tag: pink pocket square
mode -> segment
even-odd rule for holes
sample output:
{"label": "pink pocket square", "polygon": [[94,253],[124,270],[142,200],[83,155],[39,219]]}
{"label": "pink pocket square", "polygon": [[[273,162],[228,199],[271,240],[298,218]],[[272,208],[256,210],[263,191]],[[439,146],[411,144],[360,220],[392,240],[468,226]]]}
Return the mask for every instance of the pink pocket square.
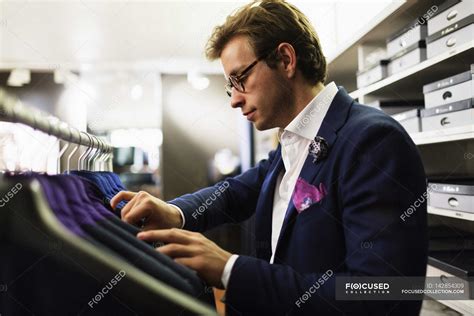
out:
{"label": "pink pocket square", "polygon": [[298,213],[300,213],[306,209],[313,204],[320,201],[327,195],[327,191],[323,183],[319,183],[319,188],[308,183],[302,178],[298,178],[296,184],[295,188],[293,193],[292,200],[296,208]]}

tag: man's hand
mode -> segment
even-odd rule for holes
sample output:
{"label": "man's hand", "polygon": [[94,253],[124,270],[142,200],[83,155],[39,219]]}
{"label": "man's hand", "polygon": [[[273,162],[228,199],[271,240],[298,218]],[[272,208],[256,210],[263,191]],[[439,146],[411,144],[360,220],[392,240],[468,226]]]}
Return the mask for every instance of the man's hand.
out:
{"label": "man's hand", "polygon": [[146,218],[145,224],[142,230],[177,228],[181,228],[183,223],[181,215],[176,208],[153,196],[146,192],[141,191],[139,192],[122,191],[113,197],[110,203],[114,209],[121,200],[130,200],[121,211],[121,217],[123,221],[132,224],[138,223],[142,218]]}
{"label": "man's hand", "polygon": [[225,265],[232,254],[222,249],[201,234],[179,229],[166,229],[164,230],[156,230],[138,233],[137,237],[142,240],[149,241],[161,241],[167,244],[156,249],[172,258],[177,262],[184,265],[196,271],[201,278],[209,285],[223,289],[221,278]]}

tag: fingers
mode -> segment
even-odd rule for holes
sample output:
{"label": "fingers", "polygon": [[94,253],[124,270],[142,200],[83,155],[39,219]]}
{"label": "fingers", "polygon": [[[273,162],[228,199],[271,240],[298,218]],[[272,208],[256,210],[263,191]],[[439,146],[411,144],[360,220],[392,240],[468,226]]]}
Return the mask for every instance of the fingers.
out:
{"label": "fingers", "polygon": [[159,224],[161,223],[156,223],[149,220],[145,220],[142,227],[141,228],[142,231],[147,231],[159,229],[170,228],[168,227],[161,227],[164,226]]}
{"label": "fingers", "polygon": [[118,204],[123,200],[131,200],[137,193],[129,191],[121,191],[113,197],[110,202],[111,207],[114,209],[115,209]]}
{"label": "fingers", "polygon": [[185,257],[183,258],[175,258],[174,261],[185,266],[194,270],[197,270],[196,262],[195,258]]}
{"label": "fingers", "polygon": [[195,256],[199,254],[199,248],[193,245],[185,245],[173,243],[172,244],[168,244],[157,248],[158,251],[172,258],[194,257]]}
{"label": "fingers", "polygon": [[[142,191],[138,192],[122,191],[120,193],[115,196],[114,197],[111,202],[114,201],[115,198],[120,199],[120,194],[131,200],[122,208],[121,213],[121,217],[125,222],[133,224],[142,218],[135,218],[135,208],[142,203],[139,203],[144,199],[142,198],[148,194]],[[133,209],[133,213],[131,219],[128,218],[129,214],[132,209]],[[119,201],[120,200],[117,200],[117,205]]]}
{"label": "fingers", "polygon": [[124,218],[136,204],[137,204],[138,200],[135,195],[135,197],[130,200],[121,210],[121,218],[124,219]]}
{"label": "fingers", "polygon": [[192,233],[184,230],[178,229],[172,228],[174,229],[153,230],[141,232],[137,236],[139,239],[147,241],[159,241],[167,243],[173,243],[182,244],[186,245],[191,243],[193,241],[193,237]]}
{"label": "fingers", "polygon": [[[150,216],[151,215],[153,211],[149,206],[147,203],[144,203],[140,201],[131,201],[126,205],[131,204],[129,208],[126,210],[122,210],[122,220],[130,224],[135,224],[139,222],[142,218],[146,218]],[[132,209],[133,207],[133,211],[131,211]]]}

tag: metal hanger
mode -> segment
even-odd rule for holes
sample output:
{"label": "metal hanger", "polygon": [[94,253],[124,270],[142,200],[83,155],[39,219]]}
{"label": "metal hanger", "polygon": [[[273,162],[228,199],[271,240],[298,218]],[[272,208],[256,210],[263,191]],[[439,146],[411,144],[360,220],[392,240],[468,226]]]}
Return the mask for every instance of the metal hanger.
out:
{"label": "metal hanger", "polygon": [[107,145],[104,140],[99,139],[100,143],[102,144],[102,148],[101,153],[98,159],[98,165],[97,170],[100,171],[104,171],[105,169],[105,159],[104,159],[107,155]]}
{"label": "metal hanger", "polygon": [[112,171],[113,169],[113,147],[110,146],[108,149],[109,149],[108,163],[107,167],[108,167],[107,171]]}
{"label": "metal hanger", "polygon": [[[81,144],[77,144],[73,150],[68,156],[67,160],[66,173],[70,173],[70,162],[71,158],[75,152],[76,152],[80,145]],[[80,133],[77,129],[73,129],[79,134],[79,140],[80,138]]]}
{"label": "metal hanger", "polygon": [[[87,149],[82,153],[78,159],[78,170],[84,170],[84,159],[86,155],[88,155],[91,148],[92,147],[87,147]],[[81,138],[82,140],[82,134],[85,134],[90,140],[90,138],[87,133],[80,131]],[[86,144],[82,144],[80,145],[84,145]]]}
{"label": "metal hanger", "polygon": [[[46,155],[45,163],[44,167],[45,173],[47,172],[48,168],[48,164],[49,158],[51,154],[53,149],[55,148],[58,143],[59,145],[60,139],[58,138],[56,138],[52,145],[49,148]],[[37,160],[40,162],[41,162],[41,159]]]}
{"label": "metal hanger", "polygon": [[68,148],[69,146],[69,142],[66,142],[65,146],[61,149],[58,155],[57,160],[57,174],[60,174],[61,170],[61,162],[60,160],[63,155]]}
{"label": "metal hanger", "polygon": [[96,145],[95,151],[89,162],[88,167],[88,169],[92,171],[96,171],[95,168],[96,159],[98,158],[102,149],[102,144],[96,136],[92,135],[91,135],[93,142],[96,142],[97,147]]}
{"label": "metal hanger", "polygon": [[106,153],[106,146],[105,142],[103,142],[100,138],[99,140],[103,146],[103,148],[98,159],[98,171],[104,171],[105,167],[105,162],[104,158],[105,158],[107,154]]}

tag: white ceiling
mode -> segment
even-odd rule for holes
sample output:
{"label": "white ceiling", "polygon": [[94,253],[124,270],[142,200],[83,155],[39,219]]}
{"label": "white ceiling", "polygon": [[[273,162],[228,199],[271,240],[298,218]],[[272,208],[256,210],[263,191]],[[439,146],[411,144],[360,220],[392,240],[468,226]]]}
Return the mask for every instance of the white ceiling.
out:
{"label": "white ceiling", "polygon": [[[163,72],[182,73],[193,67],[205,72],[220,73],[220,63],[208,63],[204,57],[204,46],[214,26],[223,22],[228,14],[248,1],[162,1],[158,0],[152,1],[14,1],[0,0],[0,68],[12,68],[19,65],[51,69],[58,67],[86,69],[99,66],[103,69],[120,69],[124,68],[143,69],[155,68]],[[337,46],[346,40],[365,23],[385,6],[389,0],[341,1],[319,0],[321,1],[291,1],[307,14],[316,27],[327,55],[336,50]],[[348,12],[353,19],[347,20]]]}

